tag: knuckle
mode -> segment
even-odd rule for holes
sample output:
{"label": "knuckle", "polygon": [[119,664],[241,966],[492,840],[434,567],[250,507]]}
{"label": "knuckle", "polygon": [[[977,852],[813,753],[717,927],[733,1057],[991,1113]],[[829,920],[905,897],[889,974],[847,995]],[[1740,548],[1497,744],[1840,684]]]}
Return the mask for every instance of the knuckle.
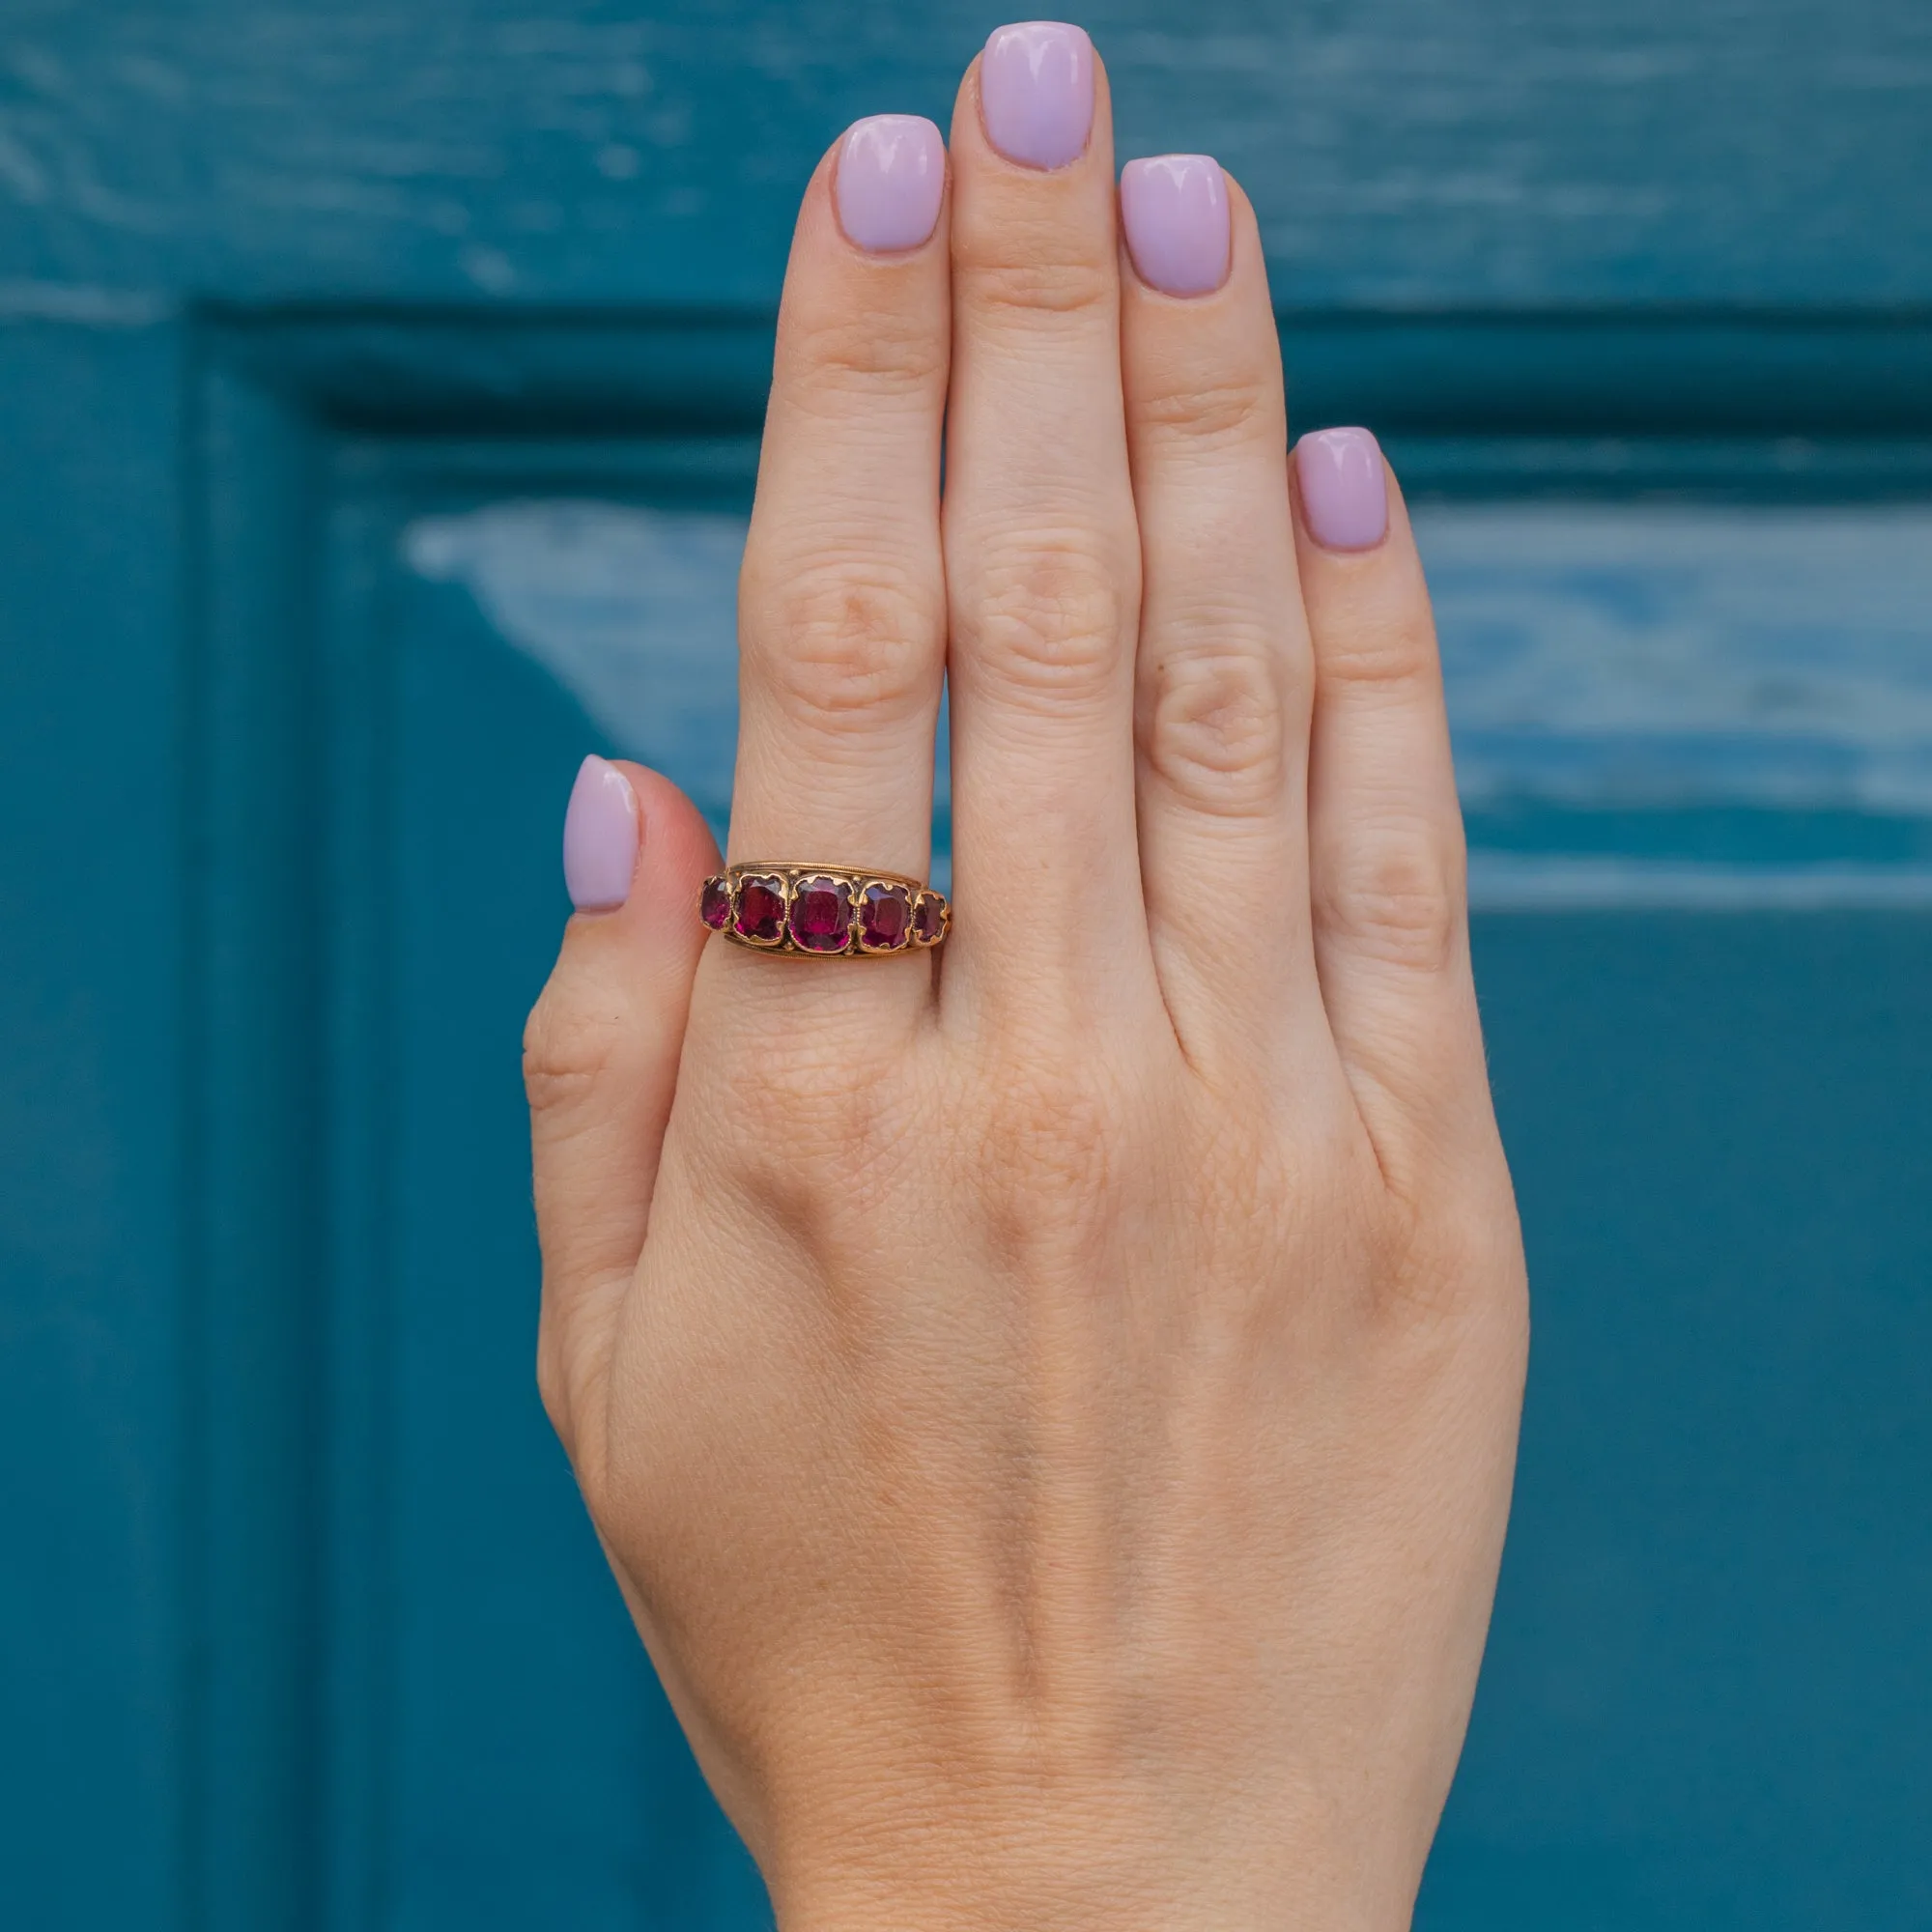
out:
{"label": "knuckle", "polygon": [[1122,651],[1127,612],[1137,599],[1137,584],[1107,552],[1107,546],[1085,535],[1039,532],[990,550],[983,560],[980,592],[974,616],[978,656],[991,670],[1017,685],[1043,695],[1087,693],[1112,675]]}
{"label": "knuckle", "polygon": [[624,1049],[627,1034],[622,1014],[612,1010],[601,1010],[562,994],[554,980],[537,1001],[526,1021],[523,1040],[523,1067],[526,1096],[533,1115],[542,1118],[565,1113],[597,1088]]}
{"label": "knuckle", "polygon": [[830,316],[792,322],[791,346],[801,378],[790,389],[809,408],[815,398],[839,397],[859,390],[871,400],[897,395],[924,397],[944,377],[948,358],[944,340],[927,322],[887,305],[864,305]]}
{"label": "knuckle", "polygon": [[1274,802],[1287,779],[1286,701],[1281,674],[1265,639],[1230,637],[1163,653],[1151,661],[1141,729],[1142,753],[1151,771],[1182,797],[1204,808],[1239,811]]}
{"label": "knuckle", "polygon": [[816,1259],[830,1277],[844,1275],[838,1257],[850,1258],[855,1231],[862,1248],[875,1247],[878,1228],[895,1218],[905,1162],[917,1151],[903,1096],[878,1076],[861,1076],[822,1056],[791,1054],[748,1070],[731,1100],[732,1149],[728,1161],[730,1182],[757,1217],[803,1256]]}
{"label": "knuckle", "polygon": [[1384,1300],[1392,1312],[1409,1318],[1461,1322],[1473,1314],[1487,1326],[1497,1322],[1519,1333],[1511,1346],[1518,1349],[1526,1330],[1527,1295],[1513,1203],[1480,1187],[1431,1184],[1425,1205],[1411,1200],[1398,1204],[1396,1229],[1381,1277]]}
{"label": "knuckle", "polygon": [[1356,825],[1343,849],[1326,855],[1327,863],[1320,867],[1317,909],[1320,924],[1358,953],[1426,973],[1444,973],[1458,956],[1463,922],[1463,864],[1459,844],[1418,824],[1381,827]]}
{"label": "knuckle", "polygon": [[959,264],[964,301],[996,327],[1005,320],[1028,327],[1037,327],[1042,318],[1087,318],[1113,308],[1118,298],[1118,270],[1113,261],[1056,258],[1043,244],[1041,260],[974,260],[969,253]]}
{"label": "knuckle", "polygon": [[1128,1124],[1135,1116],[1120,1090],[1103,1025],[1071,989],[1036,982],[995,993],[984,1059],[979,1060],[953,1117],[975,1151],[974,1166],[994,1216],[1042,1234],[1081,1224],[1101,1209],[1135,1151]]}
{"label": "knuckle", "polygon": [[780,1219],[801,1223],[814,1219],[826,1201],[856,1208],[880,1196],[895,1156],[908,1150],[904,1097],[888,1070],[891,1061],[801,1041],[782,1050],[761,1052],[732,1072],[734,1142],[742,1151],[762,1150],[769,1153],[757,1178],[758,1191],[781,1209]]}
{"label": "knuckle", "polygon": [[1114,1175],[1122,1157],[1119,1111],[1096,1087],[1050,1063],[1007,1070],[982,1122],[983,1166],[996,1223],[1004,1224],[1009,1247],[1026,1248],[1082,1234],[1112,1195]]}
{"label": "knuckle", "polygon": [[1133,412],[1143,430],[1161,441],[1204,442],[1212,445],[1247,442],[1260,431],[1266,431],[1273,442],[1285,444],[1283,412],[1276,386],[1259,375],[1225,377],[1220,382],[1156,381],[1140,384],[1133,398]]}
{"label": "knuckle", "polygon": [[1447,1285],[1480,1294],[1493,1294],[1512,1301],[1522,1286],[1523,1270],[1516,1239],[1516,1211],[1505,1173],[1500,1189],[1454,1185],[1445,1175],[1444,1183],[1432,1195],[1430,1249],[1434,1263],[1429,1271]]}
{"label": "knuckle", "polygon": [[1427,613],[1381,617],[1367,610],[1324,629],[1321,652],[1322,676],[1339,685],[1402,688],[1432,679],[1436,673],[1436,641]]}
{"label": "knuckle", "polygon": [[821,561],[770,587],[748,566],[747,606],[769,613],[758,628],[754,660],[760,673],[790,717],[823,727],[840,729],[873,724],[881,715],[901,716],[931,700],[938,668],[931,642],[940,621],[932,599],[902,572],[881,563]]}

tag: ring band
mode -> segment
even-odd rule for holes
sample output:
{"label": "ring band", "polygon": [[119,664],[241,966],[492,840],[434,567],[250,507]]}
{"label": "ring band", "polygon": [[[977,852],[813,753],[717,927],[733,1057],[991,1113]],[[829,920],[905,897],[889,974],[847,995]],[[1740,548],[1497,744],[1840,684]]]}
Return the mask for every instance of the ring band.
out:
{"label": "ring band", "polygon": [[880,956],[937,948],[950,930],[951,908],[947,897],[915,879],[888,872],[828,865],[759,862],[735,865],[703,881],[697,908],[702,924],[736,944],[764,952],[802,957]]}

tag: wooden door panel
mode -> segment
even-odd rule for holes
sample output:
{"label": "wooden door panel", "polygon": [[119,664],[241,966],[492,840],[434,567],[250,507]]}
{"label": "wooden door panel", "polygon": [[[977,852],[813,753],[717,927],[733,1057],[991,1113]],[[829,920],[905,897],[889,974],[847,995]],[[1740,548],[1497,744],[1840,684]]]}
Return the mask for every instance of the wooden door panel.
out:
{"label": "wooden door panel", "polygon": [[[960,71],[1001,16],[996,9],[940,9],[916,18],[855,0],[724,0],[701,10],[562,0],[536,12],[508,0],[453,0],[417,12],[367,0],[122,1],[108,9],[14,0],[6,91],[15,189],[35,215],[0,240],[0,274],[80,284],[97,303],[191,287],[240,301],[770,307],[781,270],[797,187],[847,121],[885,109],[950,119]],[[1932,113],[1932,24],[1915,0],[1754,0],[1748,10],[1679,0],[1377,0],[1286,8],[1274,0],[1208,0],[1180,17],[1151,0],[1097,0],[1082,14],[1109,64],[1122,156],[1202,149],[1219,154],[1255,198],[1282,300],[1345,308],[1908,304],[1932,298],[1932,212],[1922,191]]]}
{"label": "wooden door panel", "polygon": [[1932,1884],[1913,1847],[1932,1781],[1932,1693],[1921,1630],[1932,1533],[1918,1495],[1932,1451],[1924,1354],[1932,1326],[1932,1197],[1923,1185],[1932,1039],[1922,993],[1932,967],[1932,911],[1495,912],[1479,918],[1474,936],[1492,1075],[1522,1209],[1535,1296],[1532,1362],[1516,1507],[1476,1714],[1417,1922],[1437,1932],[1562,1924],[1627,1932],[1730,1925],[1915,1927],[1932,1916]]}
{"label": "wooden door panel", "polygon": [[538,1265],[531,1222],[516,1025],[547,972],[560,925],[556,807],[586,746],[610,743],[544,671],[493,632],[466,591],[398,571],[385,627],[395,657],[395,810],[387,966],[394,991],[386,1161],[393,1246],[385,1297],[388,1467],[382,1530],[390,1557],[376,1649],[388,1691],[380,1708],[380,1923],[402,1928],[545,1923],[566,1899],[572,1924],[618,1927],[757,1923],[757,1879],[697,1777],[613,1587],[532,1385],[533,1313]]}
{"label": "wooden door panel", "polygon": [[[181,1123],[189,1050],[179,1032],[191,911],[183,901],[178,607],[183,582],[174,515],[184,400],[180,335],[136,322],[79,328],[0,296],[0,1513],[6,1555],[0,1558],[0,1779],[4,1910],[45,1927],[130,1924],[179,1887],[184,1660],[194,1623],[192,1575],[180,1534],[188,1489],[189,1379]],[[113,1820],[114,1858],[97,1856],[93,1819]]]}
{"label": "wooden door panel", "polygon": [[[598,608],[571,518],[620,492],[630,516],[712,527],[748,504],[753,448],[730,429],[714,438],[572,444],[346,437],[328,461],[333,708],[366,735],[362,781],[379,807],[337,853],[336,957],[347,977],[365,982],[381,1043],[343,1069],[333,1088],[337,1158],[367,1191],[365,1244],[329,1281],[338,1420],[323,1449],[341,1577],[327,1660],[338,1692],[324,1747],[331,1767],[324,1861],[342,1926],[528,1925],[558,1907],[590,1924],[757,1926],[768,1919],[755,1871],[705,1790],[626,1618],[533,1389],[535,1255],[517,1042],[569,911],[558,883],[558,805],[586,748],[622,749],[528,644],[529,600],[572,592]],[[724,701],[705,731],[668,717],[665,762],[723,812],[735,718],[729,621],[707,639]],[[567,568],[560,583],[530,580],[530,520],[560,525]],[[668,638],[664,686],[677,691],[675,639]]]}

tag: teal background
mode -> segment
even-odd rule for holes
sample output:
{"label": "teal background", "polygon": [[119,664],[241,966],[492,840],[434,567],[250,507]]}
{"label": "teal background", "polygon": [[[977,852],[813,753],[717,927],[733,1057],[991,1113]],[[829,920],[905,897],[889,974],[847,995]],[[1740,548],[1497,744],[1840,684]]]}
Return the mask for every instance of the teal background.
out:
{"label": "teal background", "polygon": [[[956,72],[998,15],[848,4],[79,4],[13,0],[0,23],[0,1922],[43,1928],[720,1927],[760,1923],[756,1880],[701,1789],[637,1651],[530,1385],[535,1270],[517,1086],[516,1034],[561,923],[557,818],[577,758],[611,740],[469,595],[407,564],[410,526],[514,499],[737,510],[747,501],[786,232],[798,185],[847,119],[884,107],[946,116]],[[1419,1917],[1428,1928],[1919,1928],[1932,1921],[1922,1833],[1932,1807],[1932,1378],[1931,914],[1918,905],[1660,907],[1637,897],[1483,913],[1476,939],[1497,1098],[1522,1198],[1538,1313],[1521,1480],[1488,1669]],[[1112,70],[1123,154],[1209,147],[1239,173],[1263,216],[1298,422],[1369,421],[1422,498],[1868,506],[1932,501],[1932,16],[1915,0],[1336,0],[1161,9],[1138,0],[1086,14]],[[1921,823],[1746,806],[1728,852],[1922,861]],[[1507,839],[1655,856],[1703,837],[1667,796],[1616,811],[1519,802]],[[700,782],[725,722],[666,760]]]}

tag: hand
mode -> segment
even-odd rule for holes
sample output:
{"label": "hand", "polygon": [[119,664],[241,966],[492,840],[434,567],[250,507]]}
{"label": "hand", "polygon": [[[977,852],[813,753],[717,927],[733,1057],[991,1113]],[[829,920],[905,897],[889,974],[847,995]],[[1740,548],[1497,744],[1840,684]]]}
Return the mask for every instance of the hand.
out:
{"label": "hand", "polygon": [[807,189],[786,283],[758,490],[741,587],[743,724],[730,837],[734,856],[923,869],[942,673],[951,673],[955,927],[943,951],[874,961],[781,961],[703,937],[695,901],[717,857],[693,808],[659,775],[588,764],[567,834],[580,905],[526,1039],[545,1272],[539,1379],[621,1587],[711,1784],[761,1864],[786,1932],[1403,1926],[1466,1724],[1504,1528],[1527,1328],[1520,1243],[1489,1098],[1467,952],[1461,833],[1426,590],[1401,500],[1364,432],[1307,439],[1290,465],[1275,325],[1251,207],[1207,161],[1130,168],[1122,252],[1105,79],[1078,30],[1034,26],[996,34],[958,98],[950,175],[928,123],[859,124]]}

